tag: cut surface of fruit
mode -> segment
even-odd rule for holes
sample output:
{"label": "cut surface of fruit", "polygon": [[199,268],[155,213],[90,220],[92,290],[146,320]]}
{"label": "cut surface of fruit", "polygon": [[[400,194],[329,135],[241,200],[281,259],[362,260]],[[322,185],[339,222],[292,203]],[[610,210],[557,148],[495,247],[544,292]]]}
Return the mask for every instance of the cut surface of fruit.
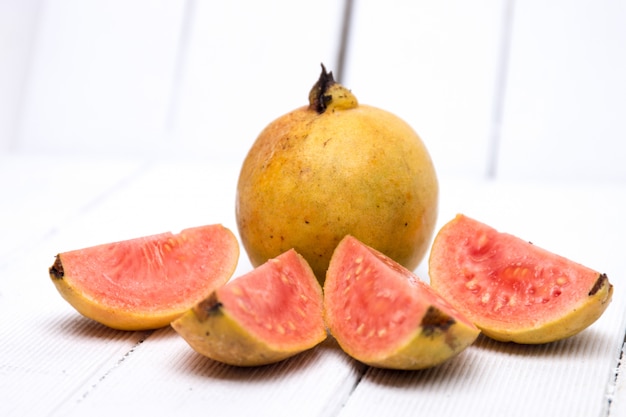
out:
{"label": "cut surface of fruit", "polygon": [[125,330],[142,330],[163,327],[210,294],[216,288],[225,284],[234,272],[239,257],[239,245],[233,233],[222,225],[208,225],[183,230],[179,234],[166,233],[100,245],[58,254],[54,263],[49,269],[49,275],[61,295],[83,315],[110,327]]}
{"label": "cut surface of fruit", "polygon": [[585,329],[600,317],[611,300],[613,289],[606,275],[548,251],[512,235],[500,232],[489,226],[464,215],[460,214],[442,227],[434,240],[429,261],[429,273],[432,286],[479,327],[488,336],[501,341],[512,341],[520,343],[545,343],[569,337]]}
{"label": "cut surface of fruit", "polygon": [[364,244],[352,236],[346,236],[337,247],[331,260],[324,287],[325,321],[331,333],[344,351],[354,358],[371,366],[400,369],[418,369],[430,367],[441,363],[455,355],[474,342],[479,333],[478,329],[414,274],[383,254]]}
{"label": "cut surface of fruit", "polygon": [[183,337],[194,350],[214,360],[237,366],[258,366],[280,361],[317,345],[326,338],[326,330],[322,315],[323,309],[322,289],[306,260],[292,249],[217,289],[212,295],[170,324]]}

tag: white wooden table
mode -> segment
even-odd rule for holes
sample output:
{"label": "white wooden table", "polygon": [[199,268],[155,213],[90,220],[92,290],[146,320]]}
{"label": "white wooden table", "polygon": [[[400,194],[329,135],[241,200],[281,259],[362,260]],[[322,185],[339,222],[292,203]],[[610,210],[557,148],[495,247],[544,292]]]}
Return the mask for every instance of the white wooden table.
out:
{"label": "white wooden table", "polygon": [[[202,224],[221,223],[234,230],[234,193],[238,164],[193,160],[132,160],[73,157],[40,157],[13,155],[0,158],[0,260],[0,305],[2,352],[0,359],[0,415],[108,415],[117,414],[180,415],[181,411],[205,412],[225,416],[249,415],[282,416],[474,415],[479,416],[561,416],[624,415],[626,411],[626,386],[623,372],[617,375],[618,360],[623,345],[626,286],[624,246],[626,186],[579,186],[525,182],[463,180],[442,177],[440,224],[461,211],[607,273],[615,286],[614,302],[593,326],[571,339],[539,347],[497,343],[483,337],[459,356],[440,366],[426,371],[402,372],[370,369],[348,358],[331,338],[312,350],[281,363],[265,367],[242,369],[225,366],[195,354],[170,327],[150,332],[126,332],[111,330],[80,316],[58,295],[46,272],[56,253],[89,245]],[[251,268],[243,253],[236,276]],[[427,272],[422,265],[417,273],[427,279]]]}
{"label": "white wooden table", "polygon": [[[626,112],[626,3],[614,0],[540,1],[493,0],[430,2],[353,0],[345,59],[339,59],[344,3],[331,0],[247,2],[64,0],[0,0],[0,389],[0,416],[184,415],[185,411],[223,416],[536,416],[626,416],[626,380],[623,363],[626,303],[626,136],[623,125]],[[426,371],[404,372],[371,369],[348,358],[332,339],[307,352],[279,364],[251,369],[230,368],[197,355],[169,328],[148,332],[124,332],[108,329],[78,315],[57,293],[46,272],[57,252],[202,224],[221,223],[235,231],[234,194],[240,164],[253,139],[270,120],[302,104],[318,74],[320,61],[330,69],[342,68],[342,80],[362,102],[385,108],[406,119],[422,135],[435,161],[441,184],[439,227],[459,211],[608,274],[615,287],[613,301],[603,316],[585,332],[561,342],[536,347],[497,343],[483,337],[452,361]],[[252,268],[243,250],[235,276]],[[428,280],[424,263],[416,272]]]}

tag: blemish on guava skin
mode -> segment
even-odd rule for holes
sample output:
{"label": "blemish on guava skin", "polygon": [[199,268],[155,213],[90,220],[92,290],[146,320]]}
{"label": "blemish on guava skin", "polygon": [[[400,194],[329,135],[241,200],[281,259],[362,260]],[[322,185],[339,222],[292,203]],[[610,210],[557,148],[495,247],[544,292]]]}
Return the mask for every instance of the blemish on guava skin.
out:
{"label": "blemish on guava skin", "polygon": [[442,332],[446,332],[454,323],[455,325],[455,320],[450,316],[446,314],[434,306],[430,306],[427,311],[422,320],[421,325],[422,329],[422,333],[424,336],[431,337],[438,331]]}
{"label": "blemish on guava skin", "polygon": [[54,263],[49,269],[49,274],[55,278],[56,279],[63,279],[64,275],[64,271],[62,263],[59,255],[58,254],[55,258],[55,262]]}
{"label": "blemish on guava skin", "polygon": [[209,297],[202,301],[196,306],[193,309],[195,314],[201,322],[207,320],[210,316],[221,315],[222,311],[223,304],[217,299],[217,295],[214,291]]}
{"label": "blemish on guava skin", "polygon": [[608,277],[605,273],[601,273],[591,289],[588,294],[588,296],[592,296],[598,292],[608,281]]}

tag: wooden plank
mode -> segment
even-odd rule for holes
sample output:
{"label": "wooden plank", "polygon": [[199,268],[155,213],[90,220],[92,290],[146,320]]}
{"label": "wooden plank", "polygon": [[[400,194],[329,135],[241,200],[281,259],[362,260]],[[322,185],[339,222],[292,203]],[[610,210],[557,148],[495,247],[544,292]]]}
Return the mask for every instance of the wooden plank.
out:
{"label": "wooden plank", "polygon": [[15,145],[15,137],[22,95],[28,72],[29,65],[33,47],[33,41],[38,21],[41,0],[26,0],[22,1],[0,1],[0,152],[10,149]]}
{"label": "wooden plank", "polygon": [[602,333],[590,331],[567,341],[555,344],[536,346],[507,345],[494,342],[482,337],[468,350],[458,357],[440,367],[421,372],[405,373],[371,369],[367,372],[340,416],[375,416],[385,412],[395,415],[410,415],[417,410],[426,415],[500,416],[504,414],[512,416],[542,415],[559,416],[581,416],[598,415],[607,402],[605,390],[611,363],[608,359],[615,353],[614,345],[606,340]]}
{"label": "wooden plank", "polygon": [[0,404],[0,414],[4,416],[35,415],[48,415],[73,392],[86,386],[92,386],[145,337],[142,333],[117,332],[80,317],[58,294],[48,277],[47,269],[53,262],[60,245],[58,240],[67,224],[86,213],[127,177],[132,177],[138,165],[128,161],[91,160],[87,158],[57,157],[53,158],[8,154],[0,156],[0,270],[3,277],[0,292],[0,357],[0,390],[3,394]]}
{"label": "wooden plank", "polygon": [[162,145],[174,78],[184,2],[135,0],[129,1],[92,1],[61,0],[52,2],[45,2],[37,32],[34,57],[30,68],[17,135],[17,149],[55,151],[91,151],[101,154],[118,151],[147,153]]}
{"label": "wooden plank", "polygon": [[172,122],[172,132],[175,150],[179,152],[200,152],[216,159],[231,158],[242,160],[253,142],[264,127],[274,119],[300,106],[308,105],[308,92],[319,76],[322,62],[331,70],[335,67],[338,54],[343,2],[330,0],[298,2],[283,0],[261,2],[196,2],[178,92],[176,109]]}
{"label": "wooden plank", "polygon": [[[617,417],[626,415],[626,366],[624,358],[626,357],[626,334],[625,334],[621,352],[620,351],[619,360],[616,366],[616,375],[612,385],[609,390],[609,397],[611,401],[609,405],[608,415]],[[626,324],[622,327],[626,328]]]}
{"label": "wooden plank", "polygon": [[469,175],[482,178],[486,175],[490,153],[490,139],[499,66],[500,42],[506,2],[481,1],[477,2],[410,2],[394,0],[385,2],[355,2],[345,82],[361,102],[389,110],[403,118],[419,133],[429,149],[439,173],[443,175]]}
{"label": "wooden plank", "polygon": [[549,2],[533,1],[515,2],[513,32],[503,121],[498,174],[505,178],[521,178],[587,181],[626,181],[626,166],[623,162],[626,150],[623,120],[626,109],[626,56],[623,49],[626,44],[626,4],[620,1],[606,0],[600,1],[579,0]]}
{"label": "wooden plank", "polygon": [[83,318],[67,309],[67,305],[56,292],[52,284],[46,281],[46,264],[36,263],[29,259],[29,263],[15,263],[14,267],[1,269],[2,273],[22,280],[21,284],[5,286],[2,293],[0,334],[2,357],[0,364],[0,388],[3,393],[0,411],[3,416],[38,415],[51,415],[59,406],[64,405],[75,392],[84,393],[97,384],[99,380],[123,361],[126,355],[138,346],[146,335],[140,333],[115,331]]}
{"label": "wooden plank", "polygon": [[95,203],[127,178],[131,177],[141,169],[141,164],[135,161],[119,159],[112,161],[105,158],[91,158],[84,156],[39,156],[8,153],[0,155],[0,228],[0,267],[29,249],[30,245],[38,243],[42,239],[52,236],[67,223],[88,210],[90,205]]}
{"label": "wooden plank", "polygon": [[319,74],[321,61],[332,67],[337,55],[342,13],[342,2],[310,2],[296,4],[286,1],[230,3],[182,2],[82,2],[64,0],[45,4],[37,34],[35,52],[26,88],[17,136],[17,150],[66,150],[105,153],[165,154],[202,152],[218,159],[230,155],[242,159],[251,143],[265,125],[278,116],[307,102],[309,90]]}
{"label": "wooden plank", "polygon": [[106,415],[121,410],[128,414],[147,413],[151,415],[164,416],[180,413],[196,413],[201,409],[209,410],[211,414],[226,416],[258,415],[268,417],[298,415],[303,417],[333,415],[341,405],[339,401],[348,395],[361,368],[352,362],[332,343],[326,342],[302,354],[277,364],[253,368],[235,368],[212,361],[192,351],[172,329],[166,328],[155,333],[147,340],[120,366],[113,370],[85,395],[79,392],[63,407],[64,415],[72,416],[93,415]]}

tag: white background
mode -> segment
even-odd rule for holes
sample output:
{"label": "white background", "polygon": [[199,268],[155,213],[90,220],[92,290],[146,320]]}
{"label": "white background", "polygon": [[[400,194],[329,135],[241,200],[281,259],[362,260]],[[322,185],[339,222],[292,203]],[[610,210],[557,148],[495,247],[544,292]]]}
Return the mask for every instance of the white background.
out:
{"label": "white background", "polygon": [[[207,2],[203,1],[1,0],[0,9],[0,152],[31,152],[160,155],[182,154],[211,159],[240,161],[260,130],[272,119],[306,102],[308,90],[318,75],[320,62],[337,71],[344,6],[342,1]],[[626,30],[626,3],[616,0],[536,1],[493,0],[428,2],[355,0],[341,81],[354,92],[361,102],[385,108],[405,118],[425,140],[441,174],[523,179],[626,182],[626,137],[623,126],[626,109]]]}

